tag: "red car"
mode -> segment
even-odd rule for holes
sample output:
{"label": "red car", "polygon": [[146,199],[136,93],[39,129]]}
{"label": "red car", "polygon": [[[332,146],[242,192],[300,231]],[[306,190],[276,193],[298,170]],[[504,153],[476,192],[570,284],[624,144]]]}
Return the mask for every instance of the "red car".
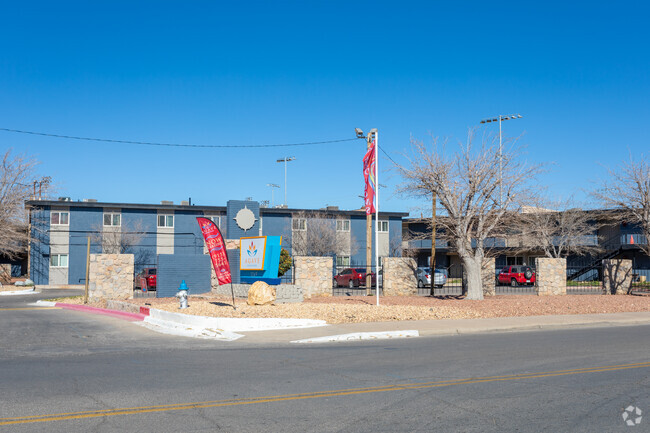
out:
{"label": "red car", "polygon": [[142,289],[143,291],[150,290],[156,290],[157,279],[156,274],[156,268],[144,268],[141,272],[136,275],[134,285],[136,289]]}
{"label": "red car", "polygon": [[509,285],[513,286],[529,284],[535,284],[535,272],[531,267],[523,265],[514,265],[510,266],[507,266],[500,271],[497,277],[497,285]]}
{"label": "red car", "polygon": [[[346,286],[350,288],[358,287],[366,285],[366,268],[346,268],[334,277],[334,287]],[[371,273],[372,284],[374,285],[376,281],[375,273]]]}

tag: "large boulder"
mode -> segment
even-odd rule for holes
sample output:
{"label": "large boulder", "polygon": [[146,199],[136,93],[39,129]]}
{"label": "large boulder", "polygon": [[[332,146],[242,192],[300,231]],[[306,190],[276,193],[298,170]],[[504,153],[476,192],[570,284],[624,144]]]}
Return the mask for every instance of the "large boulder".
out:
{"label": "large boulder", "polygon": [[276,299],[276,293],[275,288],[262,281],[256,281],[250,288],[248,292],[248,305],[266,305],[273,304]]}

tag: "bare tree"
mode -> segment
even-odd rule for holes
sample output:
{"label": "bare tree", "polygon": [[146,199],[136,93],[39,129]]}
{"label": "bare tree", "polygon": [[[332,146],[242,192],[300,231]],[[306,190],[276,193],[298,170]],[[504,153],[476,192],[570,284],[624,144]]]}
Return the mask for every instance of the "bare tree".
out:
{"label": "bare tree", "polygon": [[523,248],[527,250],[534,249],[541,249],[547,258],[562,258],[570,254],[583,255],[598,252],[600,249],[598,245],[596,232],[598,227],[598,216],[593,212],[587,212],[572,205],[570,200],[551,203],[543,203],[533,206],[522,208],[522,212],[515,217],[516,226],[521,228],[520,237]]}
{"label": "bare tree", "polygon": [[292,231],[291,240],[293,255],[312,256],[328,256],[338,254],[347,254],[351,255],[355,254],[358,249],[357,243],[353,235],[347,235],[348,232],[338,232],[336,228],[337,220],[334,216],[321,212],[316,211],[308,212],[303,211],[294,215],[293,219],[304,220],[304,226],[294,227]]}
{"label": "bare tree", "polygon": [[138,220],[131,224],[127,224],[123,223],[119,226],[104,226],[99,224],[92,227],[93,232],[91,238],[94,242],[102,245],[102,251],[106,254],[123,254],[134,253],[133,247],[140,244],[146,233],[143,227],[142,221]]}
{"label": "bare tree", "polygon": [[634,158],[630,155],[629,161],[624,162],[617,168],[608,170],[609,178],[602,182],[601,188],[592,194],[605,208],[616,210],[620,220],[632,223],[639,224],[645,239],[645,244],[636,243],[646,254],[650,255],[650,163],[644,155],[639,155]]}
{"label": "bare tree", "polygon": [[[40,181],[36,180],[35,168],[37,164],[37,160],[21,155],[11,156],[11,150],[7,150],[2,158],[2,165],[0,169],[0,254],[13,258],[26,251],[28,239],[27,214],[24,208],[26,200],[33,197],[36,191],[41,197],[46,192],[50,181]],[[38,191],[35,190],[38,184]]]}
{"label": "bare tree", "polygon": [[408,159],[408,166],[397,166],[405,180],[400,189],[404,192],[430,200],[434,193],[445,215],[438,219],[438,225],[444,236],[456,249],[463,263],[467,284],[467,299],[483,299],[481,269],[486,253],[496,238],[503,237],[507,227],[503,224],[507,213],[519,211],[520,207],[537,194],[536,190],[528,186],[530,182],[542,169],[539,165],[527,165],[521,158],[521,150],[514,141],[505,145],[503,154],[493,138],[484,137],[476,147],[473,134],[470,129],[467,144],[460,144],[457,152],[445,154],[445,143],[439,146],[435,138],[431,150],[420,141],[411,140],[413,156]]}

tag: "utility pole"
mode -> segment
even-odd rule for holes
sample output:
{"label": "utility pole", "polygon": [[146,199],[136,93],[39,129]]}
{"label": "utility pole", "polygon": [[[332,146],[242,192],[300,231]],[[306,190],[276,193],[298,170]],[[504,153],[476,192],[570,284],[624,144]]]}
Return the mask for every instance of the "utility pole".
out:
{"label": "utility pole", "polygon": [[431,230],[432,234],[431,239],[432,243],[431,250],[430,268],[431,282],[431,296],[435,295],[434,294],[434,289],[435,285],[434,282],[435,278],[436,260],[436,209],[437,195],[436,191],[433,191],[432,197],[432,218],[431,222],[432,226]]}

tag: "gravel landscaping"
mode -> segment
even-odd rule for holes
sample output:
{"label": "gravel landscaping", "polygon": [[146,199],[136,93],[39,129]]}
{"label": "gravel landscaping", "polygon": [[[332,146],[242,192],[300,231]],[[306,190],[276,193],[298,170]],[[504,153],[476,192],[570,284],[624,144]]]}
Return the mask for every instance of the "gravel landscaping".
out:
{"label": "gravel landscaping", "polygon": [[[189,308],[181,311],[186,314],[219,317],[232,317],[299,318],[324,320],[328,323],[351,323],[381,321],[424,320],[556,315],[631,312],[641,312],[650,311],[650,296],[635,296],[573,295],[546,297],[514,295],[502,295],[479,301],[475,301],[453,298],[446,299],[427,297],[380,297],[380,306],[375,306],[375,297],[325,297],[313,298],[302,303],[261,306],[248,306],[245,299],[236,299],[236,311],[232,306],[230,297],[202,295],[189,297]],[[133,304],[175,312],[181,312],[177,298],[140,298],[127,301]],[[71,300],[62,300],[58,302],[83,303],[82,297]],[[106,303],[96,303],[91,305],[103,307]]]}

